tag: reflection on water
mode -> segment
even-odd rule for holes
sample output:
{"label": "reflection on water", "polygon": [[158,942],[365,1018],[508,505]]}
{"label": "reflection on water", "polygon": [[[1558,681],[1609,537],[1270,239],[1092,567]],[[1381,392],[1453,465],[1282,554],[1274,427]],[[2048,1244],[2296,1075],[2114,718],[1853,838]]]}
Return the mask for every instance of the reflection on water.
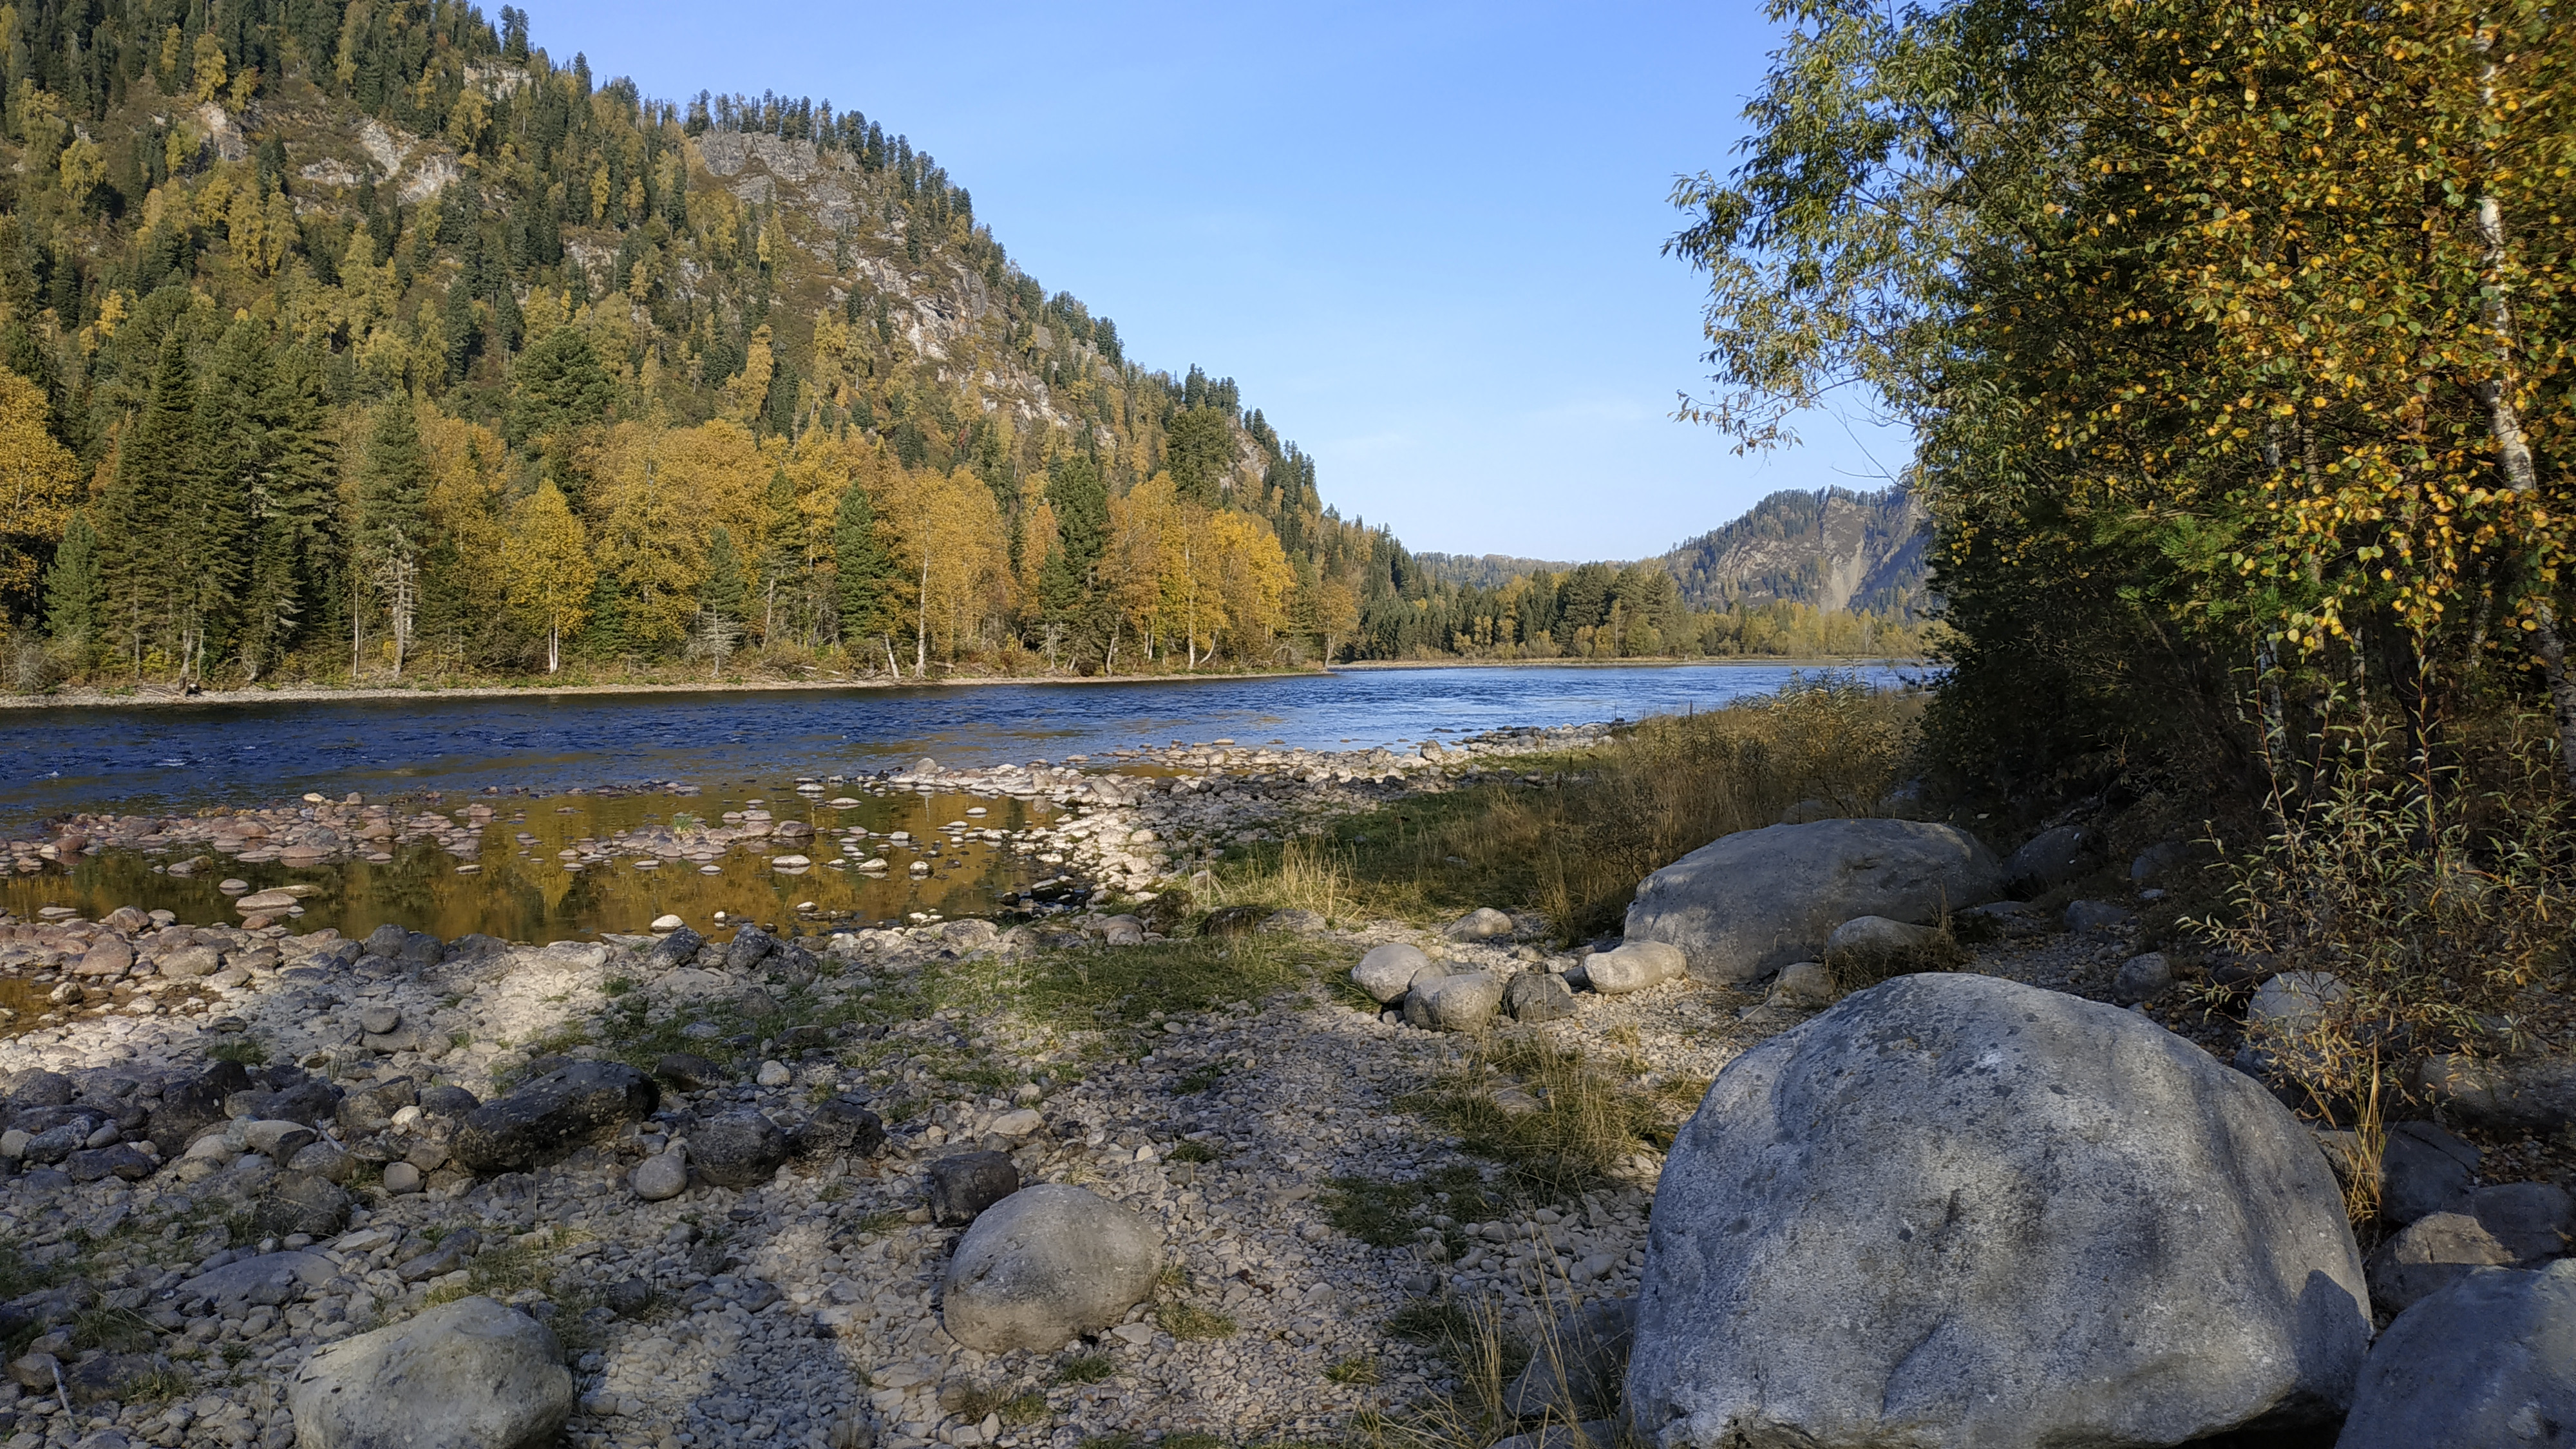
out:
{"label": "reflection on water", "polygon": [[[168,858],[118,851],[80,858],[69,871],[0,880],[0,908],[28,920],[43,906],[66,906],[93,920],[122,905],[171,910],[182,922],[205,924],[238,920],[226,879],[247,882],[252,891],[301,883],[321,886],[292,922],[299,932],[329,926],[356,937],[388,922],[448,939],[474,932],[535,943],[600,931],[638,932],[667,912],[709,931],[719,910],[736,919],[783,921],[811,902],[812,913],[873,923],[918,914],[989,914],[997,895],[1047,877],[1051,870],[1013,840],[989,841],[950,826],[1015,834],[1050,818],[1044,803],[945,794],[865,794],[841,808],[747,782],[686,798],[663,793],[471,798],[496,810],[465,873],[458,857],[426,841],[399,849],[392,860],[299,868],[221,859],[186,877],[157,872]],[[698,862],[627,851],[573,870],[558,855],[637,827],[671,826],[677,814],[713,821],[756,800],[779,821],[803,820],[815,829],[810,840],[744,842],[714,858],[715,874],[702,873]],[[806,855],[814,865],[791,873],[770,868],[773,855]],[[881,876],[851,868],[858,859],[882,857],[889,867]],[[909,844],[845,833],[909,834]],[[928,877],[908,874],[915,859],[933,863]],[[456,814],[469,802],[450,797],[439,805]],[[843,855],[844,843],[862,846],[859,856]]]}

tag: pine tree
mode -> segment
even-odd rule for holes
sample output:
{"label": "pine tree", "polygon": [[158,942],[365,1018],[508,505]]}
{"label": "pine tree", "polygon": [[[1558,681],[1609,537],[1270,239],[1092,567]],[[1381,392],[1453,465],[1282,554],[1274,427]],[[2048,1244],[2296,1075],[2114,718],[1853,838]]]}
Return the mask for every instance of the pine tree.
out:
{"label": "pine tree", "polygon": [[895,612],[892,595],[894,564],[866,490],[855,481],[845,489],[836,515],[833,540],[837,580],[840,635],[844,641],[875,641],[884,647],[890,670],[900,673],[890,644]]}

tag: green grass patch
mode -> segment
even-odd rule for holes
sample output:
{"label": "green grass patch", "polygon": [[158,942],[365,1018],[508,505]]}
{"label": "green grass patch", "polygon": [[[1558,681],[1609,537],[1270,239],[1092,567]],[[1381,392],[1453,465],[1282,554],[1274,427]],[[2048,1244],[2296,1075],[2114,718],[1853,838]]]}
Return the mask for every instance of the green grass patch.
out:
{"label": "green grass patch", "polygon": [[1057,1383],[1077,1385],[1104,1382],[1116,1374],[1116,1361],[1105,1355],[1092,1354],[1074,1357],[1059,1363],[1055,1377]]}
{"label": "green grass patch", "polygon": [[244,1034],[228,1035],[206,1049],[204,1054],[209,1060],[234,1062],[249,1066],[264,1065],[269,1059],[266,1047],[256,1039]]}
{"label": "green grass patch", "polygon": [[1178,1342],[1209,1341],[1230,1336],[1237,1331],[1238,1325],[1231,1317],[1191,1303],[1182,1302],[1163,1305],[1156,1313],[1158,1324]]}
{"label": "green grass patch", "polygon": [[1210,1010],[1238,1000],[1257,1000],[1277,990],[1308,984],[1329,953],[1321,944],[1258,933],[1252,936],[1160,942],[1128,947],[1075,949],[1050,953],[1022,963],[1012,1001],[1030,1020],[1064,1029],[1115,1028],[1157,1023],[1171,1017]]}
{"label": "green grass patch", "polygon": [[1217,1161],[1220,1155],[1214,1147],[1204,1141],[1190,1140],[1179,1144],[1169,1155],[1168,1161],[1183,1163],[1211,1163]]}
{"label": "green grass patch", "polygon": [[[1599,1183],[1613,1167],[1643,1146],[1669,1145],[1677,1101],[1633,1089],[1604,1065],[1577,1049],[1560,1048],[1533,1034],[1506,1034],[1477,1047],[1427,1089],[1407,1099],[1408,1104],[1460,1137],[1464,1149],[1502,1164],[1513,1195],[1540,1200],[1568,1199]],[[1538,1111],[1508,1112],[1494,1102],[1495,1090],[1512,1085],[1541,1103]]]}

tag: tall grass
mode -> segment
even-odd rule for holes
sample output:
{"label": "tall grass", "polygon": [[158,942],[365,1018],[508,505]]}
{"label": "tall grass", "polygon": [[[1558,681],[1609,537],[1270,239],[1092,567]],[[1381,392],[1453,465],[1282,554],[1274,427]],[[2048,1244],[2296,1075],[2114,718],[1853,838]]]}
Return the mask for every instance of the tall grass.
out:
{"label": "tall grass", "polygon": [[[2430,748],[2367,708],[2345,706],[2294,753],[2276,736],[2265,753],[2267,837],[2258,848],[2222,858],[2230,910],[2200,923],[2220,947],[2283,969],[2331,972],[2341,991],[2322,993],[2314,1020],[2288,1027],[2249,1021],[2248,1040],[2309,1095],[2320,1113],[2355,1126],[2367,1161],[2375,1162],[2382,1106],[2399,1098],[2412,1065],[2431,1053],[2509,1048],[2488,1027],[2492,1019],[2510,1023],[2523,992],[2561,979],[2567,967],[2568,869],[2576,857],[2576,817],[2557,783],[2553,733],[2545,720],[2526,714],[2505,716],[2492,734],[2439,760]],[[2348,1194],[2357,1220],[2376,1214],[2376,1184],[2357,1172]]]}
{"label": "tall grass", "polygon": [[1443,793],[1413,795],[1396,804],[1337,820],[1323,838],[1271,849],[1219,872],[1217,890],[1225,901],[1281,905],[1329,900],[1327,915],[1361,911],[1428,918],[1482,904],[1542,911],[1566,940],[1615,929],[1640,879],[1724,834],[1775,824],[1791,806],[1814,800],[1830,815],[1875,814],[1908,758],[1921,697],[1871,688],[1853,676],[1827,674],[1795,683],[1778,694],[1703,713],[1649,718],[1584,751],[1510,761],[1511,776]]}

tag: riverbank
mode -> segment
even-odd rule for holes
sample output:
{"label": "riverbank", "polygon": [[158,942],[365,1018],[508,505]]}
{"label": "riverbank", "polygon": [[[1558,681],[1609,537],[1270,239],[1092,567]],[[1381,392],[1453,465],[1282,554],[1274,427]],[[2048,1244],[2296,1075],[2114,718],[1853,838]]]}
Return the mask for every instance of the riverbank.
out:
{"label": "riverbank", "polygon": [[170,686],[138,686],[129,692],[80,690],[40,695],[0,695],[0,711],[90,708],[206,707],[403,699],[514,699],[553,697],[855,692],[880,690],[1045,684],[1104,685],[1308,677],[1330,672],[1320,666],[1314,668],[1172,674],[1079,675],[985,675],[903,679],[874,676],[812,680],[713,679],[696,681],[563,684],[540,679],[500,684],[389,686],[300,685],[201,691],[190,695]]}
{"label": "riverbank", "polygon": [[1610,659],[1571,658],[1382,660],[1350,661],[1329,666],[1336,671],[1368,671],[1500,668],[1547,668],[1610,669],[1646,667],[1743,667],[1747,665],[1796,669],[1929,668],[1934,661],[1916,657],[1868,655],[1799,657],[1740,656],[1639,656]]}
{"label": "riverbank", "polygon": [[[1593,727],[1325,756],[1218,742],[1125,752],[1082,770],[915,765],[874,782],[885,789],[1053,800],[1063,814],[1012,842],[1060,856],[1064,875],[995,921],[647,920],[587,942],[303,930],[286,901],[241,899],[238,925],[121,911],[0,920],[0,999],[20,1033],[0,1046],[11,1131],[0,1143],[0,1246],[16,1256],[29,1350],[12,1368],[61,1389],[0,1398],[4,1449],[102,1443],[290,1445],[298,1433],[287,1385],[332,1384],[332,1346],[395,1332],[462,1298],[504,1307],[526,1360],[480,1376],[499,1405],[586,1449],[780,1443],[808,1449],[1074,1449],[1109,1438],[1242,1444],[1342,1441],[1390,1426],[1422,1449],[1474,1449],[1541,1413],[1502,1409],[1506,1376],[1550,1337],[1568,1310],[1633,1313],[1661,1233],[1689,1227],[1693,1188],[1672,1188],[1719,1072],[1835,1002],[1834,970],[1804,963],[1770,983],[1637,970],[1644,940],[1565,947],[1561,926],[1504,891],[1464,914],[1384,911],[1335,875],[1340,844],[1577,789],[1645,735]],[[2185,989],[2193,963],[2153,954],[2176,861],[2152,853],[1974,913],[1996,938],[1943,964],[2066,994],[2050,998],[2154,1062],[2235,1056],[2245,1008]],[[977,1217],[1025,1183],[1084,1206],[1090,1238],[1151,1244],[1119,1305],[1010,1343],[971,1326]],[[2271,1114],[2280,1177],[2333,1218],[2335,1181],[2299,1124],[2242,1082],[2187,1097]],[[2512,1204],[2565,1163],[2531,1156],[2532,1133],[2473,1133]],[[2102,1277],[2097,1249],[2073,1253],[2087,1294],[2198,1302],[2208,1281]],[[672,845],[828,853],[746,816]],[[2082,1156],[2110,1117],[1998,1119]],[[2017,1252],[2046,1266],[2085,1229],[2013,1215]],[[2227,1184],[2139,1209],[2237,1222]],[[2165,1142],[2185,1096],[2106,1097],[2103,1114],[2156,1101]],[[2206,1154],[2159,1153],[2142,1198]],[[2189,1348],[2226,1367],[2234,1338],[2194,1333]],[[1820,1191],[1800,1223],[1831,1225],[1836,1195]],[[1930,1272],[1887,1275],[1903,1292],[1940,1292]],[[424,831],[478,829],[472,802]],[[872,838],[831,841],[833,856],[893,848]],[[1883,1245],[1897,1210],[1857,1214]]]}

